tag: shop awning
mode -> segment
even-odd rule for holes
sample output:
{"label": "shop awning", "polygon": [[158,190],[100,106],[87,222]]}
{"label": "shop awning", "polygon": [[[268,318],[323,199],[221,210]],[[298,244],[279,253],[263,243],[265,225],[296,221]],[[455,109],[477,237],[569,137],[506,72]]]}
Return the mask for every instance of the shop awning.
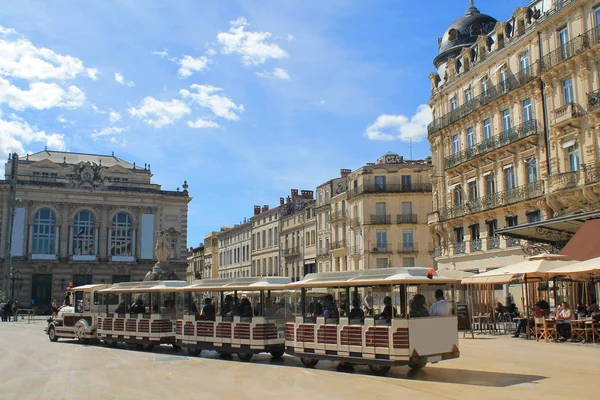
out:
{"label": "shop awning", "polygon": [[596,219],[592,220],[589,220],[582,225],[573,237],[561,251],[561,254],[569,256],[573,260],[583,261],[595,258],[600,257],[600,219]]}
{"label": "shop awning", "polygon": [[543,221],[536,222],[518,225],[497,230],[497,234],[510,237],[537,242],[550,244],[559,248],[564,246],[587,221],[600,218],[600,210],[550,219]]}

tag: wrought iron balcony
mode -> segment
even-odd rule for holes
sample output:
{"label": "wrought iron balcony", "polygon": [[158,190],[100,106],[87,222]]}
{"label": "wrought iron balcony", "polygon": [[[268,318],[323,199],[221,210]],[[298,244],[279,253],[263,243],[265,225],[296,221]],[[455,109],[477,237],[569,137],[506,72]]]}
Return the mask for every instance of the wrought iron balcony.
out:
{"label": "wrought iron balcony", "polygon": [[317,256],[320,257],[329,256],[330,251],[329,247],[323,247],[317,249]]}
{"label": "wrought iron balcony", "polygon": [[478,239],[474,240],[471,240],[469,243],[469,250],[471,253],[479,251],[482,251],[482,240]]}
{"label": "wrought iron balcony", "polygon": [[548,175],[549,188],[550,192],[566,189],[572,188],[578,186],[580,181],[581,171],[571,171],[563,173]]}
{"label": "wrought iron balcony", "polygon": [[583,52],[599,43],[600,43],[600,36],[599,27],[597,26],[574,38],[558,48],[542,57],[540,67],[541,65],[541,71],[544,72],[558,65],[574,56]]}
{"label": "wrought iron balcony", "polygon": [[417,222],[417,215],[415,214],[401,214],[397,215],[397,223],[400,224],[416,224]]}
{"label": "wrought iron balcony", "polygon": [[400,243],[399,246],[399,253],[413,253],[418,252],[418,250],[417,243]]}
{"label": "wrought iron balcony", "polygon": [[520,240],[521,239],[510,237],[509,236],[506,240],[506,244],[507,248],[516,247],[520,246],[521,245]]}
{"label": "wrought iron balcony", "polygon": [[449,208],[440,209],[440,220],[447,220],[460,217],[482,211],[504,206],[511,204],[538,197],[544,195],[544,181],[539,181],[524,185],[511,189],[499,192],[489,195]]}
{"label": "wrought iron balcony", "polygon": [[599,182],[600,182],[600,163],[596,163],[598,164],[590,165],[584,165],[583,168],[585,172],[585,183],[588,184]]}
{"label": "wrought iron balcony", "polygon": [[365,194],[373,194],[382,193],[386,194],[395,193],[431,193],[431,183],[412,183],[410,184],[385,184],[381,185],[377,184],[368,184],[360,186],[356,188],[349,189],[346,193],[348,199]]}
{"label": "wrought iron balcony", "polygon": [[554,119],[552,125],[555,127],[561,127],[567,125],[575,119],[583,116],[585,114],[580,109],[579,105],[575,103],[570,103],[565,105],[554,110]]}
{"label": "wrought iron balcony", "polygon": [[352,218],[350,221],[350,226],[353,228],[360,227],[361,223],[360,218],[356,217],[358,218]]}
{"label": "wrought iron balcony", "polygon": [[371,253],[390,253],[392,252],[392,248],[391,244],[387,243],[379,243],[381,244],[377,244],[371,249]]}
{"label": "wrought iron balcony", "polygon": [[458,242],[453,244],[454,252],[454,254],[465,254],[466,250],[466,242]]}
{"label": "wrought iron balcony", "polygon": [[362,252],[361,246],[359,245],[354,245],[356,246],[352,246],[348,249],[350,250],[350,254],[361,254]]}
{"label": "wrought iron balcony", "polygon": [[499,249],[500,247],[500,239],[498,236],[494,236],[494,237],[487,238],[486,243],[486,249],[488,250]]}
{"label": "wrought iron balcony", "polygon": [[539,74],[539,64],[535,63],[530,66],[525,68],[513,75],[508,76],[504,81],[490,88],[485,92],[475,97],[470,101],[464,104],[436,119],[428,125],[428,135],[435,133],[460,120],[480,108],[485,106],[507,94],[521,87],[535,79]]}
{"label": "wrought iron balcony", "polygon": [[442,256],[443,252],[443,250],[442,246],[436,246],[434,249],[434,255],[435,257],[439,257]]}
{"label": "wrought iron balcony", "polygon": [[451,168],[488,153],[531,136],[538,135],[538,120],[529,120],[489,139],[484,140],[474,145],[455,154],[445,157],[444,162],[445,169]]}
{"label": "wrought iron balcony", "polygon": [[595,91],[590,93],[587,93],[588,99],[588,111],[593,112],[600,110],[600,89],[599,89]]}
{"label": "wrought iron balcony", "polygon": [[346,210],[343,210],[339,211],[330,213],[329,220],[330,222],[334,222],[340,220],[342,220],[346,218]]}
{"label": "wrought iron balcony", "polygon": [[370,219],[370,223],[374,225],[381,224],[390,224],[391,222],[391,215],[387,214],[388,215],[376,215],[372,214]]}
{"label": "wrought iron balcony", "polygon": [[289,247],[282,250],[283,255],[287,257],[291,256],[295,256],[300,254],[300,247],[296,246],[294,247]]}
{"label": "wrought iron balcony", "polygon": [[337,250],[346,248],[346,240],[340,240],[342,241],[337,241],[332,243],[331,246],[331,250]]}

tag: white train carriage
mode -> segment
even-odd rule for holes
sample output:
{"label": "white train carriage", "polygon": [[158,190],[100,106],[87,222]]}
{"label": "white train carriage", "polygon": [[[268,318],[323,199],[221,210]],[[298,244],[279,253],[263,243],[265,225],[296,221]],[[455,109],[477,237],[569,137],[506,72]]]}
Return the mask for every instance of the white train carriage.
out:
{"label": "white train carriage", "polygon": [[61,338],[75,338],[84,342],[97,338],[97,313],[99,306],[99,291],[110,286],[105,284],[90,284],[69,289],[67,292],[69,295],[69,304],[62,307],[55,318],[50,318],[45,330],[50,340],[54,342]]}
{"label": "white train carriage", "polygon": [[113,347],[118,343],[134,344],[150,350],[155,345],[170,344],[176,347],[175,339],[175,322],[177,317],[176,290],[187,285],[186,281],[149,281],[145,282],[130,282],[118,283],[98,292],[103,296],[97,319],[97,337]]}
{"label": "white train carriage", "polygon": [[281,277],[258,277],[256,278],[212,279],[194,281],[190,286],[180,289],[186,313],[177,320],[176,330],[177,344],[186,348],[190,355],[199,355],[202,350],[214,350],[223,355],[237,354],[240,360],[249,361],[254,354],[268,352],[274,357],[281,357],[284,353],[284,329],[286,317],[290,317],[292,312],[284,303],[283,292],[286,284],[291,282],[289,278]]}
{"label": "white train carriage", "polygon": [[[428,364],[459,357],[457,319],[451,312],[446,316],[428,316],[430,305],[436,302],[435,291],[440,288],[445,294],[450,294],[454,280],[439,276],[431,269],[414,267],[372,270],[309,274],[301,281],[291,283],[286,287],[296,289],[291,302],[299,302],[301,312],[286,324],[285,353],[299,357],[305,366],[313,367],[321,360],[338,361],[344,363],[368,365],[375,374],[386,374],[392,366],[407,365],[415,370]],[[450,311],[451,302],[443,307]]]}

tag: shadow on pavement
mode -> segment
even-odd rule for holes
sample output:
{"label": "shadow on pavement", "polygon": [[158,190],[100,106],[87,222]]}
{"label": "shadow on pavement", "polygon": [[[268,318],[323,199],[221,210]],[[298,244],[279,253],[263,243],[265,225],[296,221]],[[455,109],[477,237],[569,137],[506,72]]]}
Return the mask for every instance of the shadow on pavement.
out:
{"label": "shadow on pavement", "polygon": [[399,367],[390,371],[390,378],[404,378],[412,380],[445,383],[453,383],[467,385],[493,387],[506,387],[526,383],[530,383],[548,378],[549,377],[538,375],[530,375],[510,373],[457,369],[445,368],[427,368],[415,371],[409,370],[402,374],[403,368]]}

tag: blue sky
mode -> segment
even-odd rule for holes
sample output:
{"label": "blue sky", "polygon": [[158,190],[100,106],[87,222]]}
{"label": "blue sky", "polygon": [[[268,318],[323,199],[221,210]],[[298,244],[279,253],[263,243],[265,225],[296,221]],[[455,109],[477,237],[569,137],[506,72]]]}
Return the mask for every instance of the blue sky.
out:
{"label": "blue sky", "polygon": [[[431,91],[428,78],[437,49],[437,39],[448,25],[467,10],[469,1],[339,0],[176,1],[140,0],[37,1],[19,0],[0,4],[0,151],[5,158],[9,152],[36,152],[48,145],[49,149],[114,154],[140,165],[151,163],[155,182],[172,191],[187,179],[194,199],[190,204],[188,245],[202,242],[205,233],[251,216],[254,203],[274,205],[293,188],[310,189],[338,175],[340,168],[356,169],[390,150],[409,158],[409,138],[412,142],[413,159],[430,155],[424,127],[430,118],[426,105]],[[524,0],[478,1],[476,7],[500,20],[506,20]]]}

